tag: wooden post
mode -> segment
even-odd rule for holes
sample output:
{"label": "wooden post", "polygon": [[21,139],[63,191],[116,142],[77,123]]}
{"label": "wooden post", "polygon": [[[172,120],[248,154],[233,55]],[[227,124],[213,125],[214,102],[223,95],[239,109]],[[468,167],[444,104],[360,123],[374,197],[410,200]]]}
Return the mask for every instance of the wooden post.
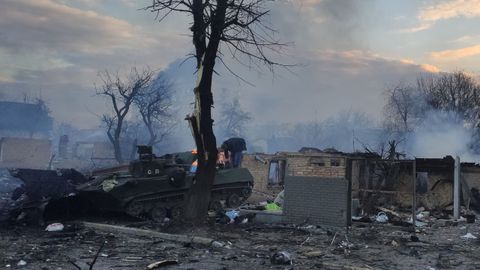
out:
{"label": "wooden post", "polygon": [[412,165],[413,169],[412,170],[412,180],[413,178],[412,185],[413,190],[412,203],[412,218],[413,232],[415,235],[416,223],[416,181],[416,159],[414,159]]}
{"label": "wooden post", "polygon": [[456,156],[455,160],[454,173],[454,182],[453,207],[453,211],[454,219],[459,219],[460,215],[460,160],[459,156]]}

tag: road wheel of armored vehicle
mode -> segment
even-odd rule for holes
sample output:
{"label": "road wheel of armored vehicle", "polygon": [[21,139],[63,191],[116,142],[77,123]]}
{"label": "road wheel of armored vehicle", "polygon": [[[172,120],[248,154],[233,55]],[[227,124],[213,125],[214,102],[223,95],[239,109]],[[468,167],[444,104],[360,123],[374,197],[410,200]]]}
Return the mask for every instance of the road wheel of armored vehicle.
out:
{"label": "road wheel of armored vehicle", "polygon": [[150,214],[151,217],[153,221],[158,222],[164,222],[165,219],[167,215],[167,213],[166,208],[158,206],[160,207],[155,207],[151,209]]}
{"label": "road wheel of armored vehicle", "polygon": [[235,193],[231,194],[230,194],[227,199],[227,206],[231,208],[235,208],[239,206],[240,206],[241,202],[239,195],[238,195]]}
{"label": "road wheel of armored vehicle", "polygon": [[242,197],[244,198],[248,198],[251,195],[252,191],[250,188],[243,188],[241,192],[242,193]]}
{"label": "road wheel of armored vehicle", "polygon": [[142,204],[138,202],[133,201],[129,203],[126,208],[126,212],[127,214],[135,217],[140,217],[142,213],[143,215],[144,208]]}
{"label": "road wheel of armored vehicle", "polygon": [[171,218],[176,221],[181,220],[184,214],[184,211],[182,206],[174,206],[170,211]]}
{"label": "road wheel of armored vehicle", "polygon": [[210,202],[209,209],[216,212],[222,209],[223,209],[223,205],[221,201],[219,200],[213,200]]}

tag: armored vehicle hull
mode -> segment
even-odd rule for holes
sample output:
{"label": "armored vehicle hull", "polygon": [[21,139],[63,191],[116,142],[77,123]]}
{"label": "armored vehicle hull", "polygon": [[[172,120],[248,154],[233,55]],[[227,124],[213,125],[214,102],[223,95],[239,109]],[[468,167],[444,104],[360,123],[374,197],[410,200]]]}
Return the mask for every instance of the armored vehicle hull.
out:
{"label": "armored vehicle hull", "polygon": [[[195,174],[185,173],[181,168],[175,168],[170,174],[147,177],[134,177],[128,174],[113,174],[97,176],[95,180],[78,187],[79,195],[84,203],[98,210],[124,212],[131,216],[158,221],[162,221],[167,217],[174,219],[180,219],[184,211],[184,202],[188,192],[195,178]],[[250,196],[253,185],[253,177],[247,169],[242,168],[218,170],[215,179],[212,189],[210,206],[212,210],[218,210],[227,207],[236,208]]]}

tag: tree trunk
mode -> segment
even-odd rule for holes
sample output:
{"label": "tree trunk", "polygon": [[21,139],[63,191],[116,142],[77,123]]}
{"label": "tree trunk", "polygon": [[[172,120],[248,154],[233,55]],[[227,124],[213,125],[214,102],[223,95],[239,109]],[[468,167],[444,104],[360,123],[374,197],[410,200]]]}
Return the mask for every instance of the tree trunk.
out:
{"label": "tree trunk", "polygon": [[117,139],[113,142],[115,158],[118,163],[121,164],[123,163],[123,160],[121,150],[119,139]]}
{"label": "tree trunk", "polygon": [[[201,37],[206,35],[202,28],[203,20],[195,19],[194,27],[194,43],[196,47],[198,66],[198,75],[197,84],[194,90],[195,96],[195,107],[193,115],[188,118],[192,132],[197,148],[198,161],[196,175],[191,188],[189,190],[185,206],[185,216],[186,220],[195,224],[204,222],[207,215],[210,198],[210,193],[215,177],[217,157],[218,153],[217,149],[216,140],[213,130],[213,121],[211,111],[213,104],[212,83],[215,61],[224,25],[227,4],[225,0],[218,0],[216,10],[212,18],[211,31],[208,46],[205,48]],[[194,8],[197,9],[194,16],[203,16],[201,5],[202,1],[194,1]],[[195,31],[203,31],[200,33]]]}

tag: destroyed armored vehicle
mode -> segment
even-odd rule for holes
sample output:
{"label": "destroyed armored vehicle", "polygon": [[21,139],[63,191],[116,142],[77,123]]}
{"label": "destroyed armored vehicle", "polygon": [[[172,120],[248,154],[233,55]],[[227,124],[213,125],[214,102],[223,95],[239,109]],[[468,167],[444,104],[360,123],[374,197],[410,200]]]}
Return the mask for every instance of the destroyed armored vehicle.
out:
{"label": "destroyed armored vehicle", "polygon": [[[45,211],[59,215],[64,214],[71,214],[75,211],[86,212],[92,210],[97,211],[122,212],[131,216],[158,221],[162,221],[167,217],[174,219],[180,219],[184,213],[183,205],[189,189],[195,181],[195,173],[190,171],[196,155],[191,153],[179,153],[157,157],[152,154],[151,147],[139,146],[139,159],[131,162],[129,166],[123,166],[105,169],[93,173],[88,182],[83,181],[66,192],[63,198],[51,200]],[[251,195],[253,184],[253,177],[246,168],[223,169],[218,168],[212,190],[210,206],[211,210],[218,210],[227,207],[233,208],[238,206]],[[65,178],[65,182],[70,186],[73,181]],[[30,175],[28,183],[32,183]],[[75,192],[75,196],[68,195]]]}
{"label": "destroyed armored vehicle", "polygon": [[[73,169],[46,170],[32,169],[10,169],[9,174],[14,177],[21,180],[21,184],[11,192],[11,197],[8,204],[7,215],[13,220],[30,223],[42,224],[45,210],[53,209],[58,213],[63,207],[66,212],[76,212],[81,211],[81,206],[76,204],[69,203],[59,208],[66,199],[74,196],[77,193],[76,186],[89,181],[89,179],[79,172]],[[73,206],[79,206],[74,210]],[[52,203],[58,201],[59,204]]]}
{"label": "destroyed armored vehicle", "polygon": [[[120,211],[132,216],[143,218],[150,218],[157,221],[163,221],[166,216],[175,219],[181,218],[184,212],[183,205],[189,189],[195,181],[195,174],[189,170],[195,158],[195,154],[190,153],[180,153],[158,157],[152,154],[151,147],[139,146],[139,159],[131,162],[127,170],[100,172],[93,176],[93,180],[78,187],[79,195],[91,202],[94,207],[109,211]],[[218,169],[212,189],[210,206],[213,211],[225,207],[237,207],[250,196],[253,185],[253,177],[247,169],[243,168]]]}

